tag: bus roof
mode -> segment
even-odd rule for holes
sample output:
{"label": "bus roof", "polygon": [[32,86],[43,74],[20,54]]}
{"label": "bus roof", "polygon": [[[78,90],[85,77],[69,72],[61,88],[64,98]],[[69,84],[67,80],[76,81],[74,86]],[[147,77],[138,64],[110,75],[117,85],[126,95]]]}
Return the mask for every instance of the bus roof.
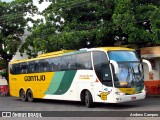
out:
{"label": "bus roof", "polygon": [[119,50],[125,50],[134,51],[134,49],[122,47],[99,47],[100,49],[104,49],[106,51]]}
{"label": "bus roof", "polygon": [[121,50],[125,50],[134,51],[134,49],[122,47],[99,47],[97,48],[88,48],[90,49],[85,48],[81,49],[76,51],[77,50],[65,50],[57,51],[49,53],[42,54],[35,58],[22,60],[16,60],[9,63],[9,64],[16,63],[26,62],[29,61],[36,60],[44,58],[52,57],[56,57],[64,55],[69,55],[74,54],[81,53],[89,51],[99,50],[103,50],[107,52],[108,51]]}

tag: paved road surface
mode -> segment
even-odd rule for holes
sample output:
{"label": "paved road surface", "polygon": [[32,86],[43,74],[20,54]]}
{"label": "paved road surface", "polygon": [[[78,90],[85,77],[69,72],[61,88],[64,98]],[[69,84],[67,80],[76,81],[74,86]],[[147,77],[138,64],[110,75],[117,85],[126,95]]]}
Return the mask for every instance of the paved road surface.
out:
{"label": "paved road surface", "polygon": [[[160,111],[160,98],[147,98],[144,100],[142,100],[131,102],[116,104],[104,104],[96,103],[94,108],[86,108],[83,104],[79,102],[67,101],[48,100],[37,100],[37,101],[32,103],[28,102],[22,102],[19,98],[13,97],[0,97],[0,111],[111,111],[109,112],[116,111]],[[54,120],[63,120],[61,119],[69,120],[67,119],[73,120],[77,119],[78,120],[95,120],[99,119],[103,120],[110,119],[108,118],[99,117],[101,118],[93,117],[92,118],[88,117],[87,119],[83,117],[56,117],[58,118],[54,118]],[[128,118],[116,117],[114,118],[109,118],[112,120],[139,120],[146,119],[148,120],[152,118],[136,118],[138,117]],[[6,118],[0,118],[0,120],[6,120]],[[159,120],[159,118],[154,118],[154,120]],[[53,120],[53,118],[48,118],[46,119],[51,119]],[[16,120],[17,120],[17,118],[13,118]],[[36,119],[38,120],[40,118]],[[43,117],[42,119],[44,119]]]}

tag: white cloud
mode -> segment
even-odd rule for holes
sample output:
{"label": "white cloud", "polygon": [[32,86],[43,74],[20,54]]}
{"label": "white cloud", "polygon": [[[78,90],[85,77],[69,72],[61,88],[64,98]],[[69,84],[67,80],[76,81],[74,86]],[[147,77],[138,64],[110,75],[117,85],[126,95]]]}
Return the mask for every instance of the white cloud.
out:
{"label": "white cloud", "polygon": [[[34,6],[35,4],[38,8],[40,12],[42,11],[49,6],[51,2],[43,2],[40,4],[37,2],[40,0],[33,0]],[[2,0],[0,1],[10,2],[14,0],[12,0]]]}
{"label": "white cloud", "polygon": [[34,6],[35,4],[38,8],[40,12],[44,10],[46,8],[52,3],[50,2],[44,2],[40,4],[39,5],[38,0],[33,0]]}

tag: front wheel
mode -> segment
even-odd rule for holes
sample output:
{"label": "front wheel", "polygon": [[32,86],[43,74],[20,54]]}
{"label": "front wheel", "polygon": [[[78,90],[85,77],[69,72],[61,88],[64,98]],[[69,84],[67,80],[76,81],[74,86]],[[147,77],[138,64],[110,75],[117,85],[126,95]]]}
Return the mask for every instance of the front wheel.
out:
{"label": "front wheel", "polygon": [[86,107],[90,108],[93,107],[93,101],[91,93],[88,91],[86,91],[85,94],[85,103]]}

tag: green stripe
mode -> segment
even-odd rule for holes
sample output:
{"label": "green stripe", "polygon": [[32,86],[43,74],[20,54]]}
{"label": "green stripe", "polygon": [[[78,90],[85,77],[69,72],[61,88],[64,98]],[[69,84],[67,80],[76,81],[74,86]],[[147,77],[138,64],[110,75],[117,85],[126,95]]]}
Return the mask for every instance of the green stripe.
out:
{"label": "green stripe", "polygon": [[70,87],[72,83],[74,78],[77,71],[76,70],[72,70],[70,71],[66,71],[64,75],[60,85],[56,92],[52,93],[56,95],[61,95],[67,92]]}
{"label": "green stripe", "polygon": [[56,72],[55,72],[51,82],[48,89],[45,93],[46,94],[62,95],[63,94],[67,92],[70,87],[72,83],[74,78],[77,71],[75,70],[69,70],[71,71]]}
{"label": "green stripe", "polygon": [[59,87],[65,73],[64,71],[60,72],[55,72],[50,84],[48,90],[44,93],[47,94],[54,94],[52,93],[56,92]]}

